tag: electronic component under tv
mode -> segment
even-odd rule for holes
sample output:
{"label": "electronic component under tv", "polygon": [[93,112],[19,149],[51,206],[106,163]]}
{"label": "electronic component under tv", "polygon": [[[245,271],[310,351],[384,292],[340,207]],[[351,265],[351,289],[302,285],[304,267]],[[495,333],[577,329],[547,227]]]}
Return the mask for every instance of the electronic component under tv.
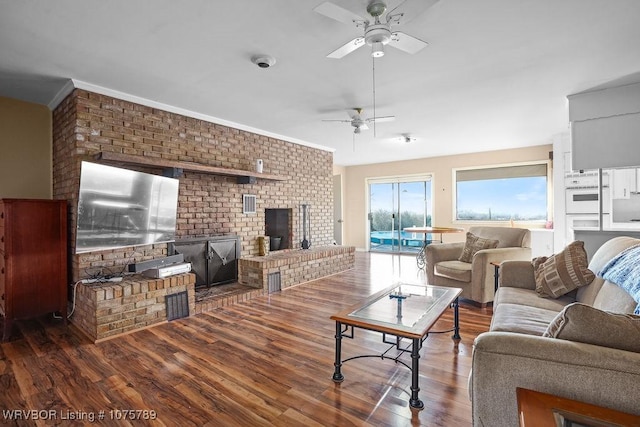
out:
{"label": "electronic component under tv", "polygon": [[76,241],[76,253],[90,252],[124,247],[173,241],[175,237],[179,183],[176,179],[88,162],[82,162],[78,207]]}

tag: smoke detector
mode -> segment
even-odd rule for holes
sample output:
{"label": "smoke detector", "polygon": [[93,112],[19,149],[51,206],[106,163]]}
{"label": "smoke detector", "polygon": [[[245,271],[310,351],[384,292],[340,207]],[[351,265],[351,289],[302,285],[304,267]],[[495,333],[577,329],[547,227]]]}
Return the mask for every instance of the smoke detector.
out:
{"label": "smoke detector", "polygon": [[251,61],[259,67],[262,68],[268,68],[274,65],[276,62],[275,58],[269,55],[256,55],[251,58]]}

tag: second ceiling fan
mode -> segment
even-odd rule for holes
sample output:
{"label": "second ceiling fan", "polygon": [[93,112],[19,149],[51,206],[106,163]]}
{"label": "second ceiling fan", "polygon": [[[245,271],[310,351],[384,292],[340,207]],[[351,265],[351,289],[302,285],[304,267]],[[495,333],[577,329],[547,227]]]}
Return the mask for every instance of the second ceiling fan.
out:
{"label": "second ceiling fan", "polygon": [[329,122],[337,122],[350,123],[353,128],[354,126],[354,134],[359,134],[363,130],[369,129],[368,124],[371,123],[382,122],[386,122],[395,120],[395,116],[386,116],[378,117],[362,118],[361,114],[363,110],[362,108],[354,108],[349,113],[351,120],[343,119],[326,119],[322,121]]}
{"label": "second ceiling fan", "polygon": [[384,55],[384,46],[388,45],[414,55],[428,44],[421,40],[400,31],[392,31],[392,27],[407,23],[439,0],[405,0],[392,10],[387,12],[387,4],[381,0],[371,0],[366,9],[370,19],[366,19],[355,13],[331,2],[324,2],[317,6],[314,11],[337,21],[358,27],[364,28],[364,35],[355,38],[327,55],[330,58],[339,59],[368,43],[372,48],[372,57],[380,57]]}

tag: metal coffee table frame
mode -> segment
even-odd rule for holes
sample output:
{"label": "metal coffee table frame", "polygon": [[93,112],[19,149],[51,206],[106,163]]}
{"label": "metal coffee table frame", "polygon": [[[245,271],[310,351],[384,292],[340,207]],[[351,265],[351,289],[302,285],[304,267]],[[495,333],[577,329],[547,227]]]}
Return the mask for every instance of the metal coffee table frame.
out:
{"label": "metal coffee table frame", "polygon": [[[452,340],[460,340],[459,329],[459,308],[458,297],[462,290],[458,288],[447,288],[432,286],[421,286],[421,288],[444,291],[444,295],[439,298],[430,306],[426,310],[423,316],[412,326],[401,325],[364,318],[353,314],[384,298],[398,298],[398,311],[404,298],[392,295],[399,286],[418,286],[410,284],[396,284],[373,295],[361,303],[355,305],[331,317],[336,323],[335,336],[335,356],[333,382],[340,383],[344,381],[344,376],[341,371],[342,364],[348,361],[361,358],[370,357],[392,360],[396,363],[400,363],[411,371],[411,394],[409,402],[411,407],[420,410],[424,408],[424,404],[419,398],[419,363],[421,346],[430,333],[442,333],[453,332]],[[355,337],[354,328],[358,328],[382,333],[382,342],[391,346],[381,354],[360,355],[342,359],[342,338],[348,338],[352,339]],[[454,310],[454,325],[452,329],[441,331],[431,331],[430,329],[446,310],[452,306]],[[403,361],[399,358],[406,353],[410,353],[411,365]],[[387,355],[393,348],[400,352],[395,356]],[[403,338],[409,339],[410,343],[403,347],[401,343]],[[395,341],[387,341],[387,335],[395,336]]]}

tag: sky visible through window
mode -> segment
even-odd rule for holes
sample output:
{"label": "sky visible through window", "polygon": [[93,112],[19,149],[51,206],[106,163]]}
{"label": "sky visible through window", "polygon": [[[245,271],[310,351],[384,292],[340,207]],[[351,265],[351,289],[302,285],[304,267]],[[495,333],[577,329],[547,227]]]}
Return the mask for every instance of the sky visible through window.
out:
{"label": "sky visible through window", "polygon": [[425,209],[425,191],[427,203],[431,204],[431,186],[423,181],[418,182],[404,182],[399,184],[372,184],[370,197],[371,203],[371,210],[374,211],[381,209],[392,210],[397,208],[398,186],[400,186],[400,199],[401,211],[409,211],[423,213]]}
{"label": "sky visible through window", "polygon": [[524,177],[520,178],[493,179],[469,181],[461,181],[457,183],[457,220],[539,220],[543,221],[547,219],[547,186],[546,177]]}

